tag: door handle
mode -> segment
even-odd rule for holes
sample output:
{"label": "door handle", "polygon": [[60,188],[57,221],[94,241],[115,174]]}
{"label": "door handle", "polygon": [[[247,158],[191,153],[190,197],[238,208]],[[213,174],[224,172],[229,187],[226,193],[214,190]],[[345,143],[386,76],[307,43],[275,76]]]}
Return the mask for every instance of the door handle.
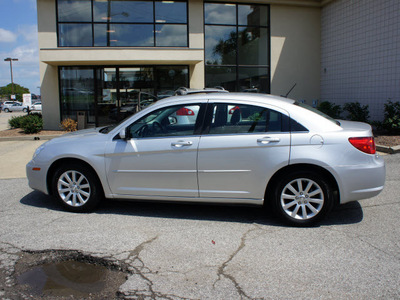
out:
{"label": "door handle", "polygon": [[179,147],[189,146],[193,145],[193,142],[189,141],[177,141],[179,142],[174,142],[170,144],[174,147],[181,148]]}
{"label": "door handle", "polygon": [[268,137],[264,137],[256,140],[258,141],[256,142],[263,144],[268,144],[273,142],[277,143],[275,142],[280,142],[280,138],[276,137],[270,137],[266,136]]}

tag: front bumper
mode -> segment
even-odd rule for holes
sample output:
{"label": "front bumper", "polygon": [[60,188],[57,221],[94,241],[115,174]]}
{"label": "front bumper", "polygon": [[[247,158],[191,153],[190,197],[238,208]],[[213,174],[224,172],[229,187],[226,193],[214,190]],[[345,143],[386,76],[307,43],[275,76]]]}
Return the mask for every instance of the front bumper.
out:
{"label": "front bumper", "polygon": [[48,195],[49,193],[47,186],[46,173],[47,175],[47,167],[43,165],[39,165],[32,160],[26,165],[26,172],[28,180],[29,185],[32,189],[40,191]]}

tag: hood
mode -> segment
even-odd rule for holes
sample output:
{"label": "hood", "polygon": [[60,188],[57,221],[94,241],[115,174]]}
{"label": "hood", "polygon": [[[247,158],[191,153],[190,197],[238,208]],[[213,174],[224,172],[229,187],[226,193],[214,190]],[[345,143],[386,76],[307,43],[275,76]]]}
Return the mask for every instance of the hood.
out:
{"label": "hood", "polygon": [[59,137],[54,138],[48,142],[49,144],[58,143],[69,142],[73,140],[81,139],[85,139],[86,142],[89,138],[95,137],[100,135],[102,136],[106,136],[106,134],[103,134],[98,131],[102,128],[91,128],[89,129],[80,130],[73,132],[67,133]]}

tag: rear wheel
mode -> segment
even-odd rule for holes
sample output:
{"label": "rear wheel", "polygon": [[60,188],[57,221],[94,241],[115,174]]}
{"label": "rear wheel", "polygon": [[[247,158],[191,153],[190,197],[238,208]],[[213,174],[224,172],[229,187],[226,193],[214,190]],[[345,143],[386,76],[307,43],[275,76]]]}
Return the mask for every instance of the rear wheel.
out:
{"label": "rear wheel", "polygon": [[333,205],[333,196],[332,189],[328,181],[326,180],[320,175],[316,173],[307,171],[297,171],[285,175],[279,180],[274,193],[273,204],[272,202],[275,211],[283,220],[292,225],[299,226],[308,226],[313,224],[317,221],[321,219],[324,215],[330,211]]}
{"label": "rear wheel", "polygon": [[27,108],[25,108],[24,107],[23,112],[27,112]]}
{"label": "rear wheel", "polygon": [[54,175],[52,185],[54,195],[67,210],[75,212],[88,212],[93,210],[99,203],[103,196],[100,183],[93,171],[87,167],[76,164],[67,165],[63,165],[57,169]]}

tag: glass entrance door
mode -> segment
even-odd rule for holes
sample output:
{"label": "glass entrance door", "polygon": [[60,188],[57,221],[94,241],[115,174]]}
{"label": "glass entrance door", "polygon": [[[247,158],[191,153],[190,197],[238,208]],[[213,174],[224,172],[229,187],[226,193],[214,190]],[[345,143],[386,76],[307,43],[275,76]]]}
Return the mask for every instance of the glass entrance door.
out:
{"label": "glass entrance door", "polygon": [[118,80],[117,68],[101,68],[97,70],[97,99],[96,108],[97,126],[102,126],[111,124],[116,122],[119,120],[120,102],[119,100],[117,78]]}

